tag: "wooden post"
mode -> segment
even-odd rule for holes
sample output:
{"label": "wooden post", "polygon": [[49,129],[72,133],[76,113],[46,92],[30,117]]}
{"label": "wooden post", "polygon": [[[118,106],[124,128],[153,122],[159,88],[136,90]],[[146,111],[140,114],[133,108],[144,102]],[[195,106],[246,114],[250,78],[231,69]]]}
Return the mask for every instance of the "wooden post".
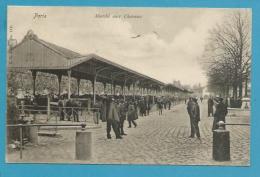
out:
{"label": "wooden post", "polygon": [[133,84],[133,97],[135,101],[135,81]]}
{"label": "wooden post", "polygon": [[113,85],[114,82],[112,78],[111,83],[111,95],[113,95],[113,87],[114,83]]}
{"label": "wooden post", "polygon": [[47,98],[47,120],[50,120],[50,96],[48,93]]}
{"label": "wooden post", "polygon": [[33,84],[33,94],[35,97],[36,83],[37,71],[33,70],[32,70]]}
{"label": "wooden post", "polygon": [[107,83],[103,82],[104,90],[104,94],[106,94],[106,84]]}
{"label": "wooden post", "polygon": [[58,79],[58,94],[60,98],[61,90],[61,85],[62,75],[60,74],[57,75]]}
{"label": "wooden post", "polygon": [[19,128],[20,133],[19,131],[20,137],[20,158],[21,160],[23,156],[22,152],[23,146],[23,128],[21,125]]}
{"label": "wooden post", "polygon": [[68,99],[70,99],[71,93],[71,70],[69,70],[67,71],[68,77]]}
{"label": "wooden post", "polygon": [[130,83],[128,86],[127,84],[128,91],[128,95],[130,93],[130,89],[131,85]]}
{"label": "wooden post", "polygon": [[114,82],[113,87],[113,94],[116,95],[116,92],[115,94],[116,90],[116,84]]}
{"label": "wooden post", "polygon": [[121,88],[121,93],[123,97],[124,95],[124,85],[121,84],[120,86]]}
{"label": "wooden post", "polygon": [[95,74],[92,82],[93,94],[93,104],[97,103],[96,102],[96,95],[95,90],[96,78],[96,74]]}
{"label": "wooden post", "polygon": [[80,78],[77,78],[77,89],[78,95],[79,97],[80,87]]}
{"label": "wooden post", "polygon": [[124,102],[126,99],[126,95],[125,91],[126,83],[126,79],[124,79],[124,83],[122,87],[124,88],[122,88],[123,96]]}

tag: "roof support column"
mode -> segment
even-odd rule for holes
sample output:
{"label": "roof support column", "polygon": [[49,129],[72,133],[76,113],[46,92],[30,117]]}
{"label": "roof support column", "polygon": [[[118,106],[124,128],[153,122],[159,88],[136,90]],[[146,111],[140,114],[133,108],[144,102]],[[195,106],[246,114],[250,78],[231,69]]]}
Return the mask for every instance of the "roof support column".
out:
{"label": "roof support column", "polygon": [[80,78],[77,78],[77,87],[78,97],[80,94],[79,95],[80,90]]}
{"label": "roof support column", "polygon": [[111,80],[111,85],[110,83],[111,87],[111,95],[113,95],[113,80]]}
{"label": "roof support column", "polygon": [[103,82],[104,90],[104,94],[106,94],[106,84],[107,83]]}
{"label": "roof support column", "polygon": [[128,86],[127,84],[128,92],[129,93],[130,93],[130,89],[131,85],[130,83]]}
{"label": "roof support column", "polygon": [[155,103],[155,91],[153,87],[152,89],[152,99],[154,105]]}
{"label": "roof support column", "polygon": [[126,99],[126,92],[125,94],[126,90],[125,92],[126,83],[126,79],[125,77],[124,82],[122,92],[123,92],[123,96],[124,102]]}
{"label": "roof support column", "polygon": [[133,97],[135,101],[135,89],[136,83],[134,81],[133,86]]}
{"label": "roof support column", "polygon": [[116,83],[113,83],[113,95],[116,95]]}
{"label": "roof support column", "polygon": [[68,99],[70,99],[71,93],[71,70],[69,70],[67,71],[68,77]]}
{"label": "roof support column", "polygon": [[93,105],[95,105],[96,101],[96,95],[95,90],[96,92],[95,88],[96,82],[96,76],[98,75],[95,74],[92,81],[93,97]]}
{"label": "roof support column", "polygon": [[62,74],[59,74],[57,75],[58,79],[58,95],[60,98],[61,92],[61,86]]}
{"label": "roof support column", "polygon": [[33,82],[33,94],[35,97],[36,83],[37,71],[33,70],[30,72],[32,72]]}

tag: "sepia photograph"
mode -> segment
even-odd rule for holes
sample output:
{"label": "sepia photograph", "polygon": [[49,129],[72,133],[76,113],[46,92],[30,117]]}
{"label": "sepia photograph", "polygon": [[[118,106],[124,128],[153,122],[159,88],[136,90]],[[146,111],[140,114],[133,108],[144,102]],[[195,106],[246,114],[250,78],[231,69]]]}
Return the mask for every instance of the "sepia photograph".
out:
{"label": "sepia photograph", "polygon": [[155,165],[206,165],[229,166],[250,166],[251,61],[252,57],[252,8],[191,8],[117,7],[35,6],[8,6],[7,15],[6,102],[6,163],[51,163],[74,164],[132,164]]}

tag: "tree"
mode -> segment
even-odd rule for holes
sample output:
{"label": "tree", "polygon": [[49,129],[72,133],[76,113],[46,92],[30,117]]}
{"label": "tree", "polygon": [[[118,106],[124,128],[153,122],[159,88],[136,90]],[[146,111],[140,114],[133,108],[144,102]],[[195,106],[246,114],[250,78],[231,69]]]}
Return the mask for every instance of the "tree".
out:
{"label": "tree", "polygon": [[217,24],[210,32],[206,47],[202,58],[203,60],[204,70],[205,68],[208,78],[208,85],[211,90],[214,88],[214,90],[226,95],[229,91],[230,87],[232,87],[233,96],[236,100],[238,97],[242,97],[243,82],[247,80],[250,76],[251,50],[251,21],[250,16],[248,11],[243,11],[239,10],[241,11],[236,11],[229,15],[225,19],[222,24]]}

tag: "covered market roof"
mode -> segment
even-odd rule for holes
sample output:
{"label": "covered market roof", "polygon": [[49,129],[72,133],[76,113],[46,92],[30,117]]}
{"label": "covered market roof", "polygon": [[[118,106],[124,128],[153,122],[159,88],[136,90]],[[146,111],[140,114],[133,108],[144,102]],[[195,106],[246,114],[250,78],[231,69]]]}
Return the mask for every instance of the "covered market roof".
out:
{"label": "covered market roof", "polygon": [[[150,77],[106,59],[95,54],[82,55],[78,53],[62,47],[56,45],[38,38],[30,29],[21,42],[11,48],[9,52],[9,56],[8,69],[23,69],[34,70],[54,74],[67,76],[67,71],[71,69],[71,76],[79,79],[83,79],[92,80],[94,75],[96,75],[96,81],[100,82],[109,83],[113,80],[115,84],[119,85],[124,83],[126,78],[127,85],[136,82],[140,85],[146,86],[152,88],[157,88],[161,86],[166,86],[163,82]],[[177,87],[176,86],[176,90],[185,91]]]}

